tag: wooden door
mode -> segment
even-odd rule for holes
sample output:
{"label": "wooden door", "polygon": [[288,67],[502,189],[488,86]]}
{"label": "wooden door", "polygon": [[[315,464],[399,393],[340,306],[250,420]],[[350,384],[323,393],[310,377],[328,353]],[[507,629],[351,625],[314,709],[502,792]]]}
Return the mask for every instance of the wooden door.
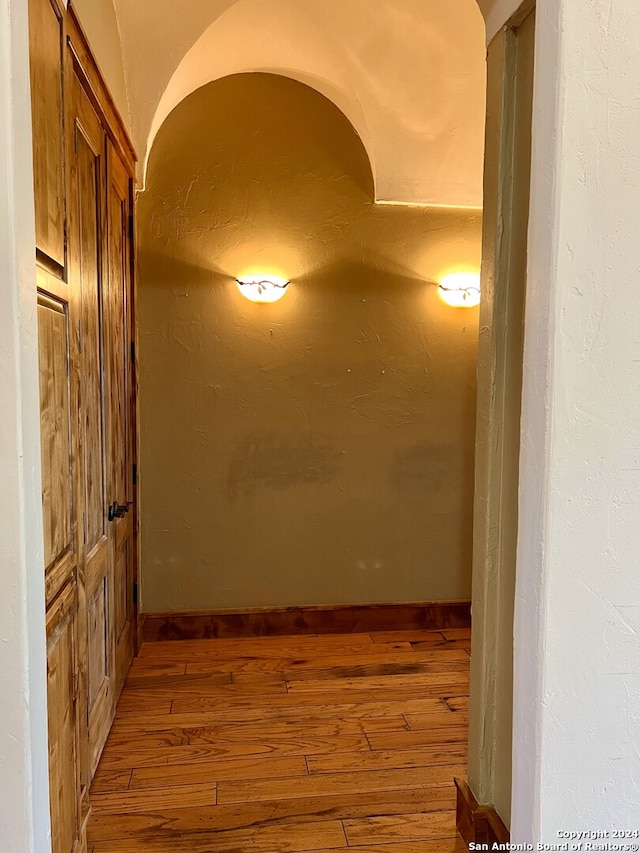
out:
{"label": "wooden door", "polygon": [[132,400],[131,307],[131,191],[129,175],[110,141],[108,148],[107,219],[108,252],[107,321],[108,327],[108,353],[110,377],[109,436],[109,492],[114,596],[112,616],[116,688],[116,696],[120,691],[133,655],[134,643],[134,541],[133,482]]}
{"label": "wooden door", "polygon": [[70,158],[69,207],[68,216],[70,233],[69,280],[79,295],[80,348],[79,359],[81,382],[80,434],[83,504],[84,575],[82,584],[86,614],[85,636],[86,652],[84,656],[90,779],[93,775],[112,720],[115,688],[111,625],[113,602],[113,580],[110,568],[110,552],[107,491],[109,475],[107,450],[108,428],[107,404],[110,378],[105,359],[105,282],[103,253],[105,225],[106,134],[80,83],[74,78],[70,93],[73,121]]}
{"label": "wooden door", "polygon": [[29,0],[30,46],[36,241],[43,530],[44,536],[47,643],[47,698],[49,729],[49,773],[52,853],[73,853],[84,848],[84,829],[88,808],[83,796],[81,767],[85,738],[82,681],[79,670],[79,580],[83,548],[82,539],[78,413],[80,405],[78,358],[79,334],[77,292],[67,283],[64,112],[63,108],[64,54],[64,6],[57,0]]}
{"label": "wooden door", "polygon": [[130,353],[132,301],[131,178],[135,170],[135,154],[71,7],[59,0],[29,0],[31,79],[36,226],[44,541],[48,644],[48,688],[50,780],[53,853],[76,853],[84,849],[85,824],[88,813],[88,789],[113,718],[115,702],[132,656],[134,636],[133,589],[135,562],[133,512],[110,514],[109,506],[115,502],[126,508],[133,499],[134,389]]}

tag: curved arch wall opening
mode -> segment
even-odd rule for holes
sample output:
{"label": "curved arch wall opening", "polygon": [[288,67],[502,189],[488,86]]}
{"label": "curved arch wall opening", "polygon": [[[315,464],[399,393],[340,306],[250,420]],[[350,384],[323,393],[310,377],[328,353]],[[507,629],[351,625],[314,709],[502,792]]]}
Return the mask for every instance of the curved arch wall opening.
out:
{"label": "curved arch wall opening", "polygon": [[[281,76],[254,73],[232,76],[204,86],[177,106],[159,131],[150,158],[146,191],[139,196],[139,278],[142,546],[142,605],[145,612],[181,610],[464,599],[470,597],[477,309],[453,309],[443,304],[431,283],[456,267],[480,267],[481,217],[478,211],[375,205],[371,166],[361,141],[348,120],[330,101],[305,85]],[[290,281],[284,300],[258,305],[242,298],[235,278],[253,272],[269,272]]]}
{"label": "curved arch wall opening", "polygon": [[[148,157],[157,132],[176,105],[204,85],[230,75],[250,71],[275,72],[307,84],[329,98],[352,122],[370,155],[375,179],[376,201],[480,206],[482,202],[482,171],[485,89],[485,27],[476,0],[376,0],[374,10],[368,0],[343,0],[339,3],[322,0],[200,0],[189,5],[189,14],[176,15],[173,0],[116,0],[124,41],[134,133],[140,157],[140,178],[144,184]],[[153,38],[149,39],[149,22],[153,21]]]}

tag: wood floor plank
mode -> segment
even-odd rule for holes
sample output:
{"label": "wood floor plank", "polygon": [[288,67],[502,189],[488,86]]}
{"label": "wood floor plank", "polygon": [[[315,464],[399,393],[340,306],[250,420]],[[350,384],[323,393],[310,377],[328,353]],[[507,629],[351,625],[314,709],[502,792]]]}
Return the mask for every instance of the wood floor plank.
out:
{"label": "wood floor plank", "polygon": [[93,816],[112,814],[134,813],[148,810],[157,811],[180,808],[186,805],[190,807],[200,807],[215,806],[217,798],[217,787],[215,783],[201,785],[183,785],[159,789],[141,790],[128,790],[124,792],[96,794],[92,792],[90,800]]}
{"label": "wood floor plank", "polygon": [[211,672],[203,674],[191,674],[183,673],[175,674],[159,673],[136,675],[129,672],[126,682],[126,686],[130,690],[134,688],[147,690],[151,690],[156,687],[172,688],[182,685],[200,685],[209,686],[228,685],[232,683],[232,672]]}
{"label": "wood floor plank", "polygon": [[[353,847],[348,848],[353,849],[359,853],[468,853],[468,847],[460,836],[443,839],[439,839],[431,841],[425,840],[417,842],[404,842],[370,846],[369,845]],[[331,850],[321,850],[314,853],[331,853]]]}
{"label": "wood floor plank", "polygon": [[203,640],[161,641],[144,643],[140,652],[140,658],[147,660],[153,659],[162,661],[183,660],[194,655],[238,657],[249,655],[256,655],[262,657],[297,657],[312,653],[325,654],[335,654],[337,650],[351,650],[375,653],[374,647],[386,647],[389,651],[394,646],[401,644],[405,646],[411,640],[407,637],[396,641],[374,643],[371,634],[331,635],[321,635],[267,637]]}
{"label": "wood floor plank", "polygon": [[[442,673],[424,673],[397,675],[369,676],[358,678],[344,678],[340,680],[339,687],[340,691],[353,690],[404,690],[417,688],[435,690],[442,693],[442,688],[446,688],[444,695],[457,684],[465,686],[470,682],[466,665],[463,672],[448,670]],[[325,679],[316,680],[287,680],[287,693],[327,691],[327,683]]]}
{"label": "wood floor plank", "polygon": [[471,639],[471,628],[452,628],[450,629],[446,629],[441,632],[447,641],[451,640]]}
{"label": "wood floor plank", "polygon": [[165,655],[167,651],[181,647],[188,653],[198,648],[209,649],[225,649],[230,650],[234,653],[241,653],[242,649],[255,646],[262,648],[275,648],[296,644],[300,646],[312,646],[319,645],[323,647],[334,645],[342,645],[350,643],[369,645],[374,642],[372,632],[355,632],[350,634],[340,633],[285,635],[238,637],[232,638],[228,637],[208,639],[202,638],[177,641],[172,640],[150,641],[144,642],[142,649],[148,653],[156,652],[161,655]]}
{"label": "wood floor plank", "polygon": [[315,704],[311,708],[298,698],[294,707],[233,707],[217,705],[217,709],[202,710],[197,707],[191,711],[159,714],[140,714],[136,717],[116,716],[111,735],[146,733],[169,728],[199,728],[215,726],[245,726],[262,722],[266,725],[290,722],[298,725],[340,720],[358,720],[371,722],[374,718],[397,717],[408,714],[424,714],[435,715],[431,725],[437,725],[438,718],[444,726],[455,720],[448,715],[462,712],[452,712],[439,697],[415,699],[415,691],[410,692],[411,699],[403,696],[384,701],[378,698],[373,701],[365,701],[352,693],[347,697],[341,695],[342,702],[327,705],[317,704],[317,694],[310,694]]}
{"label": "wood floor plank", "polygon": [[287,779],[220,782],[218,790],[218,800],[220,804],[239,802],[247,802],[338,794],[351,794],[372,791],[388,791],[451,785],[454,777],[463,775],[466,769],[464,765],[457,764],[434,767],[326,774]]}
{"label": "wood floor plank", "polygon": [[[432,715],[428,713],[420,713],[414,714],[410,713],[405,715],[409,728],[416,731],[433,729]],[[464,724],[468,725],[468,712],[462,711],[454,711],[450,713],[455,715],[451,720],[452,725],[459,725]]]}
{"label": "wood floor plank", "polygon": [[372,636],[374,644],[381,644],[399,642],[420,642],[437,644],[442,642],[444,638],[441,631],[422,629],[410,629],[412,630],[383,631],[375,632]]}
{"label": "wood floor plank", "polygon": [[92,791],[95,793],[126,790],[129,786],[132,773],[132,765],[124,767],[117,768],[105,766],[101,764],[99,769],[96,773],[92,782]]}
{"label": "wood floor plank", "polygon": [[385,815],[424,813],[435,811],[449,811],[455,807],[456,794],[454,786],[336,795],[223,805],[208,807],[190,807],[147,811],[134,813],[101,814],[93,815],[89,825],[90,840],[95,842],[123,838],[133,838],[157,834],[174,836],[182,832],[193,833],[202,831],[234,829],[323,820],[348,819]]}
{"label": "wood floor plank", "polygon": [[[382,705],[390,702],[403,704],[414,700],[418,689],[421,697],[439,699],[444,696],[468,693],[468,677],[456,679],[459,673],[452,673],[450,679],[442,679],[435,683],[416,681],[414,685],[397,686],[369,683],[366,688],[359,684],[341,685],[341,689],[327,690],[326,682],[299,682],[293,685],[289,682],[287,694],[256,695],[242,694],[212,695],[208,696],[196,695],[185,698],[182,694],[172,702],[172,714],[196,713],[217,710],[229,712],[264,708],[264,712],[276,711],[276,717],[285,709],[295,712],[304,707],[318,706],[327,710],[332,706],[337,710],[347,701],[356,709],[364,704]],[[138,704],[142,704],[142,695],[135,698]],[[122,710],[129,710],[125,702]]]}
{"label": "wood floor plank", "polygon": [[376,732],[366,735],[372,750],[388,750],[395,749],[400,750],[422,746],[432,746],[450,743],[461,743],[466,744],[468,740],[468,723],[458,726],[445,726],[438,728],[430,728],[422,730],[416,730],[397,732]]}
{"label": "wood floor plank", "polygon": [[325,773],[408,768],[417,767],[432,767],[457,763],[465,763],[467,758],[467,745],[464,743],[433,747],[418,747],[402,750],[396,749],[365,752],[309,756],[307,760],[310,775]]}
{"label": "wood floor plank", "polygon": [[284,680],[269,683],[257,682],[233,683],[231,673],[221,673],[227,681],[216,683],[212,674],[188,675],[181,678],[170,678],[165,681],[153,679],[151,685],[137,679],[136,685],[129,685],[126,693],[122,694],[121,701],[127,702],[148,703],[157,699],[161,702],[176,701],[191,698],[205,698],[226,701],[228,697],[232,700],[251,702],[257,700],[259,704],[266,697],[286,694],[287,690]]}
{"label": "wood floor plank", "polygon": [[343,821],[350,848],[366,844],[373,845],[381,845],[407,841],[423,841],[440,837],[453,839],[456,834],[456,815],[454,810],[427,814],[407,814],[400,816],[385,816]]}
{"label": "wood floor plank", "polygon": [[393,664],[435,662],[446,660],[467,660],[468,656],[463,649],[450,648],[419,650],[415,649],[407,642],[401,650],[390,652],[365,653],[338,655],[309,655],[301,658],[289,657],[260,658],[248,657],[236,657],[229,659],[218,658],[210,656],[189,661],[186,665],[186,673],[193,674],[221,671],[244,672],[304,672],[310,669],[324,670],[336,667],[363,666],[371,666]]}
{"label": "wood floor plank", "polygon": [[449,708],[454,711],[469,711],[469,696],[457,696],[455,697],[445,697],[444,701]]}
{"label": "wood floor plank", "polygon": [[[206,672],[199,672],[183,673],[175,675],[157,674],[135,676],[130,673],[127,679],[127,687],[146,690],[152,690],[158,687],[169,689],[177,689],[201,687],[205,688],[232,685],[247,684],[251,686],[247,692],[252,692],[251,687],[265,685],[269,687],[274,684],[281,686],[285,680],[283,672],[270,671],[266,672],[256,671],[243,672],[237,673],[232,670],[224,671],[216,671],[210,670]],[[239,687],[229,692],[243,692]]]}
{"label": "wood floor plank", "polygon": [[187,662],[170,663],[158,662],[154,661],[150,662],[146,662],[140,658],[135,658],[132,663],[128,675],[130,677],[149,677],[165,675],[166,676],[187,674]]}
{"label": "wood floor plank", "polygon": [[144,641],[139,654],[144,657],[158,657],[165,658],[170,654],[181,655],[183,649],[187,656],[199,651],[214,654],[224,652],[233,655],[241,655],[247,651],[256,648],[262,651],[293,647],[302,648],[313,648],[342,647],[346,645],[369,646],[374,642],[371,634],[367,633],[345,635],[341,634],[309,634],[297,636],[287,635],[264,637],[250,637],[202,639]]}
{"label": "wood floor plank", "polygon": [[134,768],[129,786],[131,790],[167,787],[168,781],[174,785],[201,784],[226,780],[245,780],[251,783],[259,779],[274,779],[307,775],[307,767],[304,757],[297,756],[293,757],[266,759],[262,758],[238,759],[231,761],[223,760],[199,763],[190,763],[172,766],[169,775],[165,766],[157,766]]}
{"label": "wood floor plank", "polygon": [[101,771],[114,771],[145,767],[166,767],[176,765],[203,763],[210,763],[216,760],[234,761],[238,759],[257,758],[272,758],[293,756],[336,755],[344,753],[370,751],[370,747],[365,735],[361,733],[357,735],[289,739],[231,740],[226,741],[216,737],[212,737],[212,745],[177,745],[146,748],[127,744],[118,748],[113,745],[106,751],[101,766]]}
{"label": "wood floor plank", "polygon": [[[212,662],[216,661],[271,660],[288,659],[304,661],[317,657],[338,657],[364,655],[373,657],[404,652],[408,654],[415,653],[415,643],[405,642],[365,644],[345,641],[343,637],[342,645],[321,646],[320,644],[305,647],[292,643],[275,648],[268,648],[256,645],[239,650],[220,648],[195,648],[185,654],[179,649],[170,649],[162,655],[155,652],[145,654],[143,648],[140,659],[147,664],[158,662],[166,664],[181,663]],[[441,637],[440,644],[444,647],[447,642]]]}
{"label": "wood floor plank", "polygon": [[441,643],[437,644],[430,641],[426,642],[422,641],[416,641],[411,644],[415,651],[424,653],[425,651],[454,649],[463,650],[469,653],[470,649],[470,639],[453,639],[449,640],[443,639]]}
{"label": "wood floor plank", "polygon": [[95,853],[158,853],[277,853],[296,853],[300,851],[314,851],[320,849],[345,849],[347,845],[341,821],[323,821],[262,828],[186,834],[170,839],[160,837],[114,840],[96,843],[94,847]]}
{"label": "wood floor plank", "polygon": [[285,676],[283,671],[264,672],[240,671],[232,670],[231,672],[233,684],[249,684],[253,685],[268,684],[272,684],[276,683],[282,685],[286,681]]}
{"label": "wood floor plank", "polygon": [[170,714],[172,707],[172,698],[166,698],[156,702],[155,698],[151,698],[145,694],[134,698],[129,695],[128,691],[123,690],[117,705],[117,712],[121,717],[128,716],[138,717],[147,714],[152,710],[157,714],[162,714],[166,715]]}
{"label": "wood floor plank", "polygon": [[285,681],[319,680],[339,680],[353,678],[378,677],[413,675],[440,672],[469,671],[469,658],[465,651],[459,650],[448,650],[437,653],[424,653],[422,660],[414,660],[404,655],[402,660],[391,663],[386,662],[370,661],[344,666],[335,662],[328,667],[320,666],[316,668],[292,669],[284,669]]}
{"label": "wood floor plank", "polygon": [[[271,741],[279,739],[322,738],[374,733],[408,731],[408,726],[404,718],[399,713],[395,716],[354,718],[326,717],[311,717],[305,720],[285,720],[278,722],[256,720],[252,722],[229,722],[218,725],[170,726],[174,717],[184,724],[184,715],[168,715],[162,718],[165,728],[147,727],[143,724],[134,730],[127,728],[119,728],[111,732],[107,744],[108,748],[105,753],[105,761],[111,750],[130,749],[133,740],[136,749],[151,749],[175,746],[191,746],[214,745],[221,743],[261,740]],[[450,711],[443,711],[441,715],[434,715],[444,726],[448,725]],[[192,722],[209,722],[197,719]]]}

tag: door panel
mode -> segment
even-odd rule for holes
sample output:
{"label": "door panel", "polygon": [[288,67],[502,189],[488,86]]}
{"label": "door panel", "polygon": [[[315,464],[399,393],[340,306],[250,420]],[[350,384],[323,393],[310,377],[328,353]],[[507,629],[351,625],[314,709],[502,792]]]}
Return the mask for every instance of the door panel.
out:
{"label": "door panel", "polygon": [[80,731],[77,709],[77,649],[76,617],[78,606],[77,587],[79,552],[75,487],[77,448],[77,376],[71,363],[78,342],[71,333],[71,314],[73,307],[69,287],[40,267],[37,271],[41,431],[42,489],[47,615],[47,635],[50,803],[53,853],[69,853],[78,849],[82,830],[80,811],[79,737]]}
{"label": "door panel", "polygon": [[[108,144],[108,170],[109,174],[107,200],[108,244],[108,286],[107,295],[109,334],[109,359],[111,372],[110,419],[110,502],[116,502],[128,508],[133,499],[132,468],[132,396],[130,334],[130,298],[131,286],[130,227],[131,206],[130,179],[113,146]],[[120,690],[133,654],[133,513],[127,509],[123,517],[114,517],[113,522],[114,609],[113,617],[116,675],[116,694]]]}
{"label": "door panel", "polygon": [[118,528],[115,542],[114,587],[115,591],[114,612],[116,679],[117,693],[122,687],[133,656],[134,642],[133,596],[133,518],[130,513],[125,519],[118,520]]}
{"label": "door panel", "polygon": [[86,548],[89,555],[106,540],[105,487],[104,395],[103,368],[101,240],[101,204],[100,181],[102,162],[100,147],[104,140],[99,129],[92,139],[88,138],[83,128],[77,127],[76,146],[78,184],[78,219],[80,242],[80,260],[82,320],[83,428],[84,447]]}
{"label": "door panel", "polygon": [[69,583],[47,616],[48,652],[47,656],[50,787],[50,801],[52,836],[52,853],[72,853],[79,843],[79,809],[75,675],[76,671],[76,594],[75,583]]}
{"label": "door panel", "polygon": [[32,101],[36,244],[38,249],[62,268],[65,263],[65,210],[63,141],[62,38],[63,21],[60,8],[55,0],[29,0],[30,50],[31,91]]}
{"label": "door panel", "polygon": [[103,243],[104,239],[106,163],[106,135],[82,87],[75,79],[71,94],[74,118],[73,155],[71,165],[71,201],[69,217],[73,246],[69,260],[70,275],[80,295],[80,366],[82,397],[80,438],[82,451],[82,473],[84,516],[84,590],[86,598],[86,667],[89,762],[89,780],[93,775],[112,720],[114,707],[113,654],[111,634],[112,574],[110,567],[107,492],[109,462],[107,452],[109,374],[105,362]]}
{"label": "door panel", "polygon": [[38,292],[38,310],[42,480],[45,563],[45,575],[47,579],[47,604],[53,599],[76,567],[77,557],[74,539],[72,484],[71,378],[69,324],[69,302]]}
{"label": "door panel", "polygon": [[87,652],[88,656],[88,704],[90,709],[95,709],[102,691],[107,689],[105,682],[108,681],[108,670],[105,664],[110,658],[108,636],[108,607],[109,599],[108,576],[106,571],[101,575],[97,572],[99,582],[95,591],[87,596],[87,628],[89,640]]}
{"label": "door panel", "polygon": [[109,266],[108,299],[110,334],[110,358],[112,370],[112,389],[111,399],[112,409],[111,452],[113,461],[111,484],[115,497],[120,496],[123,500],[129,497],[129,475],[127,470],[129,433],[128,415],[129,409],[128,395],[129,369],[128,335],[127,330],[129,277],[127,248],[129,220],[129,181],[125,171],[113,149],[109,143],[108,221],[108,262]]}

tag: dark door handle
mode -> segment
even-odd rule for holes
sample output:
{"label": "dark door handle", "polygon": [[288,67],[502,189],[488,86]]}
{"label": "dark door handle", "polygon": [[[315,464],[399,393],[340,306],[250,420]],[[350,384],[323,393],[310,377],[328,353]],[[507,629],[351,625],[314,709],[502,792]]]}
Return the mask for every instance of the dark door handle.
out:
{"label": "dark door handle", "polygon": [[117,518],[124,518],[128,512],[132,502],[128,502],[125,504],[119,504],[118,502],[114,502],[113,504],[109,506],[108,513],[108,519],[110,522],[113,521]]}

